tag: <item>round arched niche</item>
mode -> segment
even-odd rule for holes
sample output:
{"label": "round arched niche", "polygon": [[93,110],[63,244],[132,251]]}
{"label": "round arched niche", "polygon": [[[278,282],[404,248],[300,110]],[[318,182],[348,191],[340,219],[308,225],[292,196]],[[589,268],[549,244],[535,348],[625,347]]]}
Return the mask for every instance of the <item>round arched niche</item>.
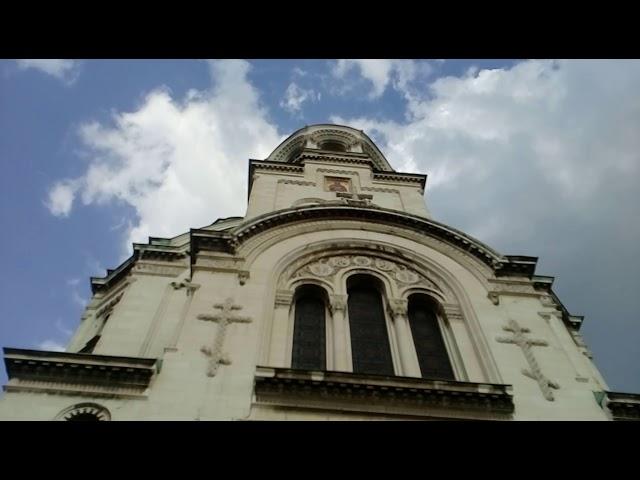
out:
{"label": "round arched niche", "polygon": [[334,139],[327,139],[318,143],[319,149],[323,150],[335,152],[348,152],[348,146],[340,140]]}
{"label": "round arched niche", "polygon": [[111,421],[111,415],[107,408],[95,403],[81,403],[70,406],[56,416],[55,420],[60,421]]}

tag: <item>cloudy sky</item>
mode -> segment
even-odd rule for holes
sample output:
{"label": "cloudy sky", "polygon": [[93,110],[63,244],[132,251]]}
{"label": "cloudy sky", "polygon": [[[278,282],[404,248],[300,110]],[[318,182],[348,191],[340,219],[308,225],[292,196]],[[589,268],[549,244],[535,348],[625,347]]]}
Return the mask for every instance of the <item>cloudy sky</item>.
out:
{"label": "cloudy sky", "polygon": [[216,218],[244,215],[248,158],[265,158],[283,138],[306,124],[333,122],[364,129],[378,144],[396,170],[428,174],[426,199],[435,218],[469,233],[503,253],[539,256],[537,274],[556,276],[554,289],[571,313],[586,315],[582,331],[611,390],[640,392],[640,121],[640,61],[411,61],[407,60],[211,61],[140,61],[0,60],[0,158],[2,162],[0,214],[5,229],[1,238],[3,274],[0,278],[0,346],[61,350],[69,339],[90,296],[89,277],[116,267],[131,252],[131,242],[145,242],[148,236],[171,236],[212,223]]}

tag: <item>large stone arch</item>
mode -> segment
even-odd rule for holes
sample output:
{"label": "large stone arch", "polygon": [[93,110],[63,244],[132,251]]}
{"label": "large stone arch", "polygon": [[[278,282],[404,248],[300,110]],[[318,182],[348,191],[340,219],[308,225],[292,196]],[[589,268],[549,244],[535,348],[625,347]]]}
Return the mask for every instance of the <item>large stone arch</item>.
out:
{"label": "large stone arch", "polygon": [[429,224],[432,229],[419,230],[419,226],[406,224],[403,220],[410,216],[380,209],[375,209],[385,214],[384,222],[369,218],[358,209],[346,208],[331,208],[348,215],[323,215],[329,212],[327,207],[316,206],[292,211],[292,218],[287,222],[282,222],[282,215],[272,218],[259,218],[236,229],[232,234],[237,235],[236,255],[244,258],[244,269],[249,271],[254,260],[266,248],[283,240],[307,232],[344,230],[353,229],[381,233],[391,233],[400,238],[404,238],[429,247],[454,259],[472,273],[486,288],[488,292],[491,288],[487,279],[495,277],[494,267],[501,262],[510,263],[496,252],[469,237],[463,238],[443,229],[435,222],[419,219],[421,223]]}
{"label": "large stone arch", "polygon": [[[269,275],[263,280],[272,287],[267,291],[263,302],[264,320],[262,336],[262,361],[267,363],[274,358],[272,336],[274,321],[278,314],[275,310],[292,298],[292,286],[320,281],[333,286],[333,297],[345,294],[337,279],[341,271],[360,270],[374,270],[392,286],[390,290],[395,298],[401,299],[417,288],[437,299],[452,329],[455,338],[473,350],[466,353],[463,370],[469,373],[469,380],[498,383],[502,381],[490,351],[471,299],[458,279],[459,273],[455,274],[426,253],[430,247],[424,243],[416,244],[414,249],[394,241],[391,233],[373,235],[362,229],[358,231],[346,229],[347,225],[342,225],[344,231],[332,238],[319,238],[328,235],[327,230],[309,229],[308,223],[300,222],[266,241],[254,243],[247,256],[247,268],[253,268],[254,264],[268,265]],[[273,259],[272,250],[285,242],[287,251]],[[459,264],[457,268],[463,267],[475,277],[479,272],[472,272],[467,265]],[[357,265],[356,257],[362,265]]]}

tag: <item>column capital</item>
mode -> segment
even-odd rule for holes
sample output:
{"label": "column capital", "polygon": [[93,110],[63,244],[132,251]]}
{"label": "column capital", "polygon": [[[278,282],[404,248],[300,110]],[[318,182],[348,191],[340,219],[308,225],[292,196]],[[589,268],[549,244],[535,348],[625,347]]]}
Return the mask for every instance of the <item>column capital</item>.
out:
{"label": "column capital", "polygon": [[333,314],[337,311],[345,311],[347,307],[347,295],[330,294],[329,296],[331,313]]}
{"label": "column capital", "polygon": [[463,320],[463,314],[460,305],[456,304],[448,303],[444,303],[443,306],[444,313],[448,320]]}
{"label": "column capital", "polygon": [[389,312],[394,318],[398,316],[406,316],[408,313],[408,299],[389,299],[388,304],[388,308]]}
{"label": "column capital", "polygon": [[290,291],[286,290],[277,290],[275,298],[275,306],[290,306],[292,303],[294,294]]}

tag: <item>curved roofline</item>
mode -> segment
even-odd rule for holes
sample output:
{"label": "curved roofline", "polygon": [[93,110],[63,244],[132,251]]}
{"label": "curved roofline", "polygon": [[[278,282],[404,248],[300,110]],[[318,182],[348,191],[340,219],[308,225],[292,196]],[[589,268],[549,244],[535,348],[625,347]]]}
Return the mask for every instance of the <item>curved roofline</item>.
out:
{"label": "curved roofline", "polygon": [[303,133],[311,129],[316,129],[322,132],[323,126],[327,129],[335,128],[340,129],[344,129],[360,139],[364,140],[376,155],[377,158],[372,158],[374,163],[379,163],[380,170],[387,171],[394,171],[385,156],[372,139],[363,131],[350,126],[337,124],[322,123],[305,126],[297,130],[283,140],[269,155],[265,160],[276,161],[284,161],[276,158],[288,144],[300,137]]}

